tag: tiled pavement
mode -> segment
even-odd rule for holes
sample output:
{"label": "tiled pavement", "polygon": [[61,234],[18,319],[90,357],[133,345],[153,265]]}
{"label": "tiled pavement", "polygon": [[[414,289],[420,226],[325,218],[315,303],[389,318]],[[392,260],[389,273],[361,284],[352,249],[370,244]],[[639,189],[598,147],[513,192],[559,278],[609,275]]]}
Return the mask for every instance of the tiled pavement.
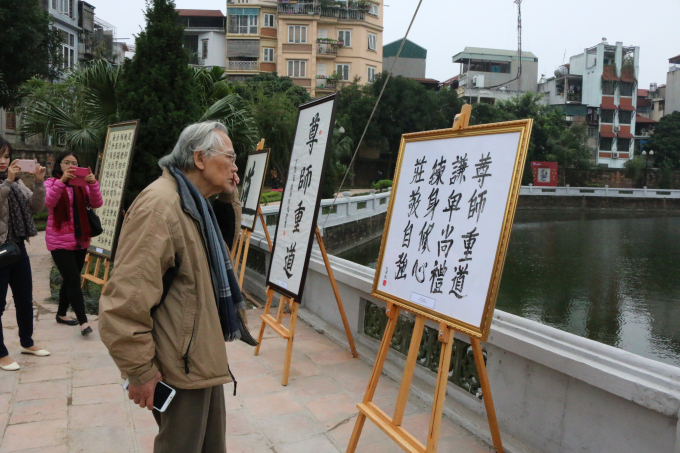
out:
{"label": "tiled pavement", "polygon": [[[120,375],[99,338],[96,317],[89,318],[95,332],[84,339],[77,328],[55,324],[54,317],[56,306],[41,302],[49,295],[48,276],[52,264],[41,234],[29,247],[34,274],[34,298],[37,302],[34,339],[37,345],[50,349],[52,356],[44,358],[20,355],[14,309],[11,301],[2,319],[6,342],[12,356],[23,368],[17,372],[0,372],[0,453],[20,451],[24,453],[109,452],[151,452],[157,429],[151,413],[130,403],[120,385]],[[352,358],[348,352],[303,322],[298,322],[289,385],[283,388],[280,383],[285,342],[268,329],[259,356],[254,358],[253,349],[240,342],[228,344],[229,361],[238,381],[238,395],[234,397],[231,383],[225,389],[227,416],[227,448],[230,453],[306,453],[345,452],[357,414],[356,403],[362,400],[371,369],[365,362]],[[438,451],[489,452],[489,447],[480,440],[444,417]],[[414,397],[409,400],[403,426],[422,441],[426,440],[430,409],[420,400]],[[371,423],[367,421],[357,452],[401,452],[392,441]],[[399,385],[383,375],[374,400],[388,413],[394,406]],[[251,330],[257,331],[260,311],[254,309],[249,315]]]}

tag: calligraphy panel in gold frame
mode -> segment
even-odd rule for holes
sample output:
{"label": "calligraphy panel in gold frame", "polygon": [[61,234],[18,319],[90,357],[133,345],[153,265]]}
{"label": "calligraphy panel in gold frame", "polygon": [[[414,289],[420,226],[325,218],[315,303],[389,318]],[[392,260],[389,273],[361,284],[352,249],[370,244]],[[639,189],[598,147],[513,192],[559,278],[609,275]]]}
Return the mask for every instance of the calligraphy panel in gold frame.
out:
{"label": "calligraphy panel in gold frame", "polygon": [[[484,341],[488,337],[505,260],[519,194],[533,122],[531,119],[474,126],[458,130],[447,129],[405,134],[402,138],[380,251],[371,294],[376,298],[394,303],[410,311],[424,316],[437,322],[442,322],[461,332]],[[400,193],[400,185],[405,186],[410,183],[405,180],[413,170],[413,162],[409,161],[404,165],[406,146],[412,143],[449,140],[441,143],[456,143],[447,139],[460,139],[467,138],[465,142],[471,153],[477,150],[474,143],[483,141],[473,137],[486,137],[485,141],[501,139],[500,134],[510,134],[502,137],[513,137],[511,144],[517,143],[515,156],[503,155],[507,166],[505,170],[507,184],[503,186],[503,192],[498,194],[495,205],[490,203],[500,223],[500,233],[496,243],[492,241],[490,245],[486,246],[487,254],[493,256],[492,262],[490,256],[486,257],[490,272],[490,279],[474,282],[472,289],[478,303],[479,323],[450,316],[437,309],[438,305],[427,303],[428,297],[424,297],[425,302],[418,300],[421,295],[411,292],[411,301],[404,297],[404,291],[391,290],[386,285],[386,275],[391,262],[385,261],[385,269],[383,265],[391,232],[396,235],[402,232],[392,231],[392,226],[404,221],[403,211],[407,207],[402,205],[404,194]],[[447,159],[451,164],[457,156],[452,153],[447,155],[442,154],[442,160]],[[441,255],[430,272],[438,265],[442,270]],[[394,240],[389,244],[391,257],[394,253]],[[449,297],[439,286],[444,302]],[[416,146],[431,146],[430,142]],[[393,215],[400,216],[393,223]],[[454,262],[462,268],[463,264],[458,264],[462,259]],[[413,269],[419,270],[417,261]],[[444,273],[448,270],[444,261]],[[409,246],[412,239],[409,232]],[[510,165],[513,171],[508,172]],[[481,184],[485,183],[482,177]],[[396,202],[400,205],[395,208]]]}

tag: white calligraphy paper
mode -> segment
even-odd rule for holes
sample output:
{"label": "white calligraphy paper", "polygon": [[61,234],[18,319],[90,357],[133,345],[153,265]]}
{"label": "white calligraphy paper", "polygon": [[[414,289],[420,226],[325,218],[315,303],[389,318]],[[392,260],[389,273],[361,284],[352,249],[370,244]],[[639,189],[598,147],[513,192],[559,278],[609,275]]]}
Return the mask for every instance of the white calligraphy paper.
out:
{"label": "white calligraphy paper", "polygon": [[378,292],[472,326],[481,327],[517,159],[519,155],[521,132],[512,132],[406,142],[396,187],[392,194],[394,204],[384,245],[376,282]]}
{"label": "white calligraphy paper", "polygon": [[269,151],[253,153],[249,155],[246,167],[242,189],[240,195],[240,199],[242,206],[241,226],[253,232],[257,216],[257,210],[261,194],[262,186],[264,181],[268,159]]}
{"label": "white calligraphy paper", "polygon": [[89,251],[99,256],[112,257],[121,216],[121,208],[126,187],[128,171],[134,146],[137,123],[116,126],[110,126],[107,138],[99,183],[103,200],[103,205],[95,210],[101,221],[103,233],[91,239]]}
{"label": "white calligraphy paper", "polygon": [[327,101],[302,107],[300,111],[290,163],[281,205],[268,278],[268,285],[276,288],[299,301],[302,293],[302,287],[311,249],[312,241],[315,231],[321,185],[328,141],[332,139],[332,126],[335,96],[331,96]]}

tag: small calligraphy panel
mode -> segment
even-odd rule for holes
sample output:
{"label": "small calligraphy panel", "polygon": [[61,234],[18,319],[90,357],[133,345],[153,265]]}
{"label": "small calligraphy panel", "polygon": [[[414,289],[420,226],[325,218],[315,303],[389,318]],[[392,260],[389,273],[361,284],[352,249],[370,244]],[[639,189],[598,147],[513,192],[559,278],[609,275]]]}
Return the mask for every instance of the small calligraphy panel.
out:
{"label": "small calligraphy panel", "polygon": [[99,182],[103,200],[103,205],[95,210],[101,221],[103,233],[96,237],[92,238],[88,251],[93,254],[112,259],[114,254],[116,243],[120,228],[120,221],[122,217],[122,205],[126,189],[130,163],[132,158],[138,125],[137,121],[110,126],[105,146]]}
{"label": "small calligraphy panel", "polygon": [[[374,286],[374,294],[397,301],[430,314],[434,318],[481,332],[489,303],[495,304],[496,283],[493,278],[498,268],[497,259],[504,259],[507,242],[502,241],[504,230],[509,234],[507,207],[512,200],[513,188],[518,188],[528,143],[520,126],[509,132],[494,131],[489,124],[489,133],[466,134],[462,132],[435,135],[431,138],[408,139],[412,134],[405,134],[386,226]],[[524,121],[521,125],[530,129],[531,123]],[[514,209],[509,220],[511,225]]]}
{"label": "small calligraphy panel", "polygon": [[259,151],[249,155],[244,178],[240,199],[242,206],[242,211],[241,226],[248,230],[253,231],[256,221],[259,202],[268,164],[269,151]]}
{"label": "small calligraphy panel", "polygon": [[299,301],[302,295],[305,277],[315,231],[320,199],[320,193],[328,150],[332,136],[336,95],[331,95],[319,101],[315,101],[300,107],[296,132],[285,187],[282,198],[268,278],[268,285]]}

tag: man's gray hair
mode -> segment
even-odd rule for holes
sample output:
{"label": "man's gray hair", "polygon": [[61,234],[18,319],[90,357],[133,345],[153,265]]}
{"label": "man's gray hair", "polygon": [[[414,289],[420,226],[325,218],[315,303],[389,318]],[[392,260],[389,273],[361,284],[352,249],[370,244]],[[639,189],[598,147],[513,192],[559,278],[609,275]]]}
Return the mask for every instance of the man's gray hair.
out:
{"label": "man's gray hair", "polygon": [[200,122],[186,127],[182,132],[172,152],[159,160],[158,164],[161,168],[171,166],[173,166],[181,170],[191,170],[195,168],[194,159],[194,151],[203,151],[205,157],[211,156],[216,148],[224,147],[224,142],[217,132],[221,131],[228,135],[228,129],[220,122]]}

